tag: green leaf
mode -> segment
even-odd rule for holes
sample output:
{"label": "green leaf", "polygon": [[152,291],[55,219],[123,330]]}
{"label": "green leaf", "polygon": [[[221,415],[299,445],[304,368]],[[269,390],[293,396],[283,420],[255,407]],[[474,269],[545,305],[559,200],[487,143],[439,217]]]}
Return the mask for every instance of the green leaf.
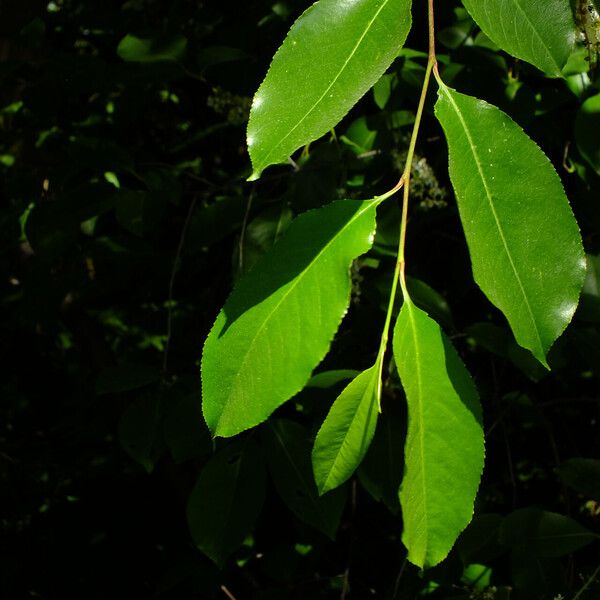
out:
{"label": "green leaf", "polygon": [[450,175],[457,199],[460,214],[470,252],[475,280],[486,295],[507,317],[518,343],[531,351],[542,364],[546,365],[546,353],[570,321],[575,311],[585,275],[585,262],[579,230],[558,176],[547,158],[536,144],[504,113],[492,105],[442,86],[436,106],[436,114],[442,125],[448,141],[450,161]]}
{"label": "green leaf", "polygon": [[567,555],[587,545],[596,540],[598,536],[569,517],[535,508],[523,508],[515,511],[506,517],[500,528],[499,535],[500,543],[521,551],[526,550],[531,554],[541,557],[558,557]]}
{"label": "green leaf", "polygon": [[108,367],[101,371],[96,381],[95,388],[96,393],[100,395],[115,393],[123,393],[144,387],[157,382],[161,376],[159,369],[147,365],[135,364],[124,364],[122,365]]}
{"label": "green leaf", "polygon": [[585,101],[582,105],[578,112],[575,123],[575,138],[578,148],[582,155],[600,176],[600,144],[598,140],[598,131],[600,131],[600,94],[596,94]]}
{"label": "green leaf", "polygon": [[219,315],[205,344],[202,361],[203,411],[208,426],[216,436],[232,436],[263,421],[280,405],[302,389],[310,377],[312,371],[324,357],[349,304],[351,284],[349,270],[352,261],[371,247],[375,226],[375,215],[380,199],[364,201],[342,200],[303,214],[295,220],[273,249],[262,258],[248,275],[241,279]]}
{"label": "green leaf", "polygon": [[160,61],[179,61],[184,57],[187,46],[187,39],[181,35],[177,35],[172,37],[156,39],[152,38],[141,38],[128,33],[120,42],[117,48],[117,53],[122,60],[129,62],[142,62],[146,63]]}
{"label": "green leaf", "polygon": [[338,370],[330,370],[321,372],[313,375],[306,385],[307,388],[327,389],[335,386],[341,382],[352,379],[359,375],[360,371],[349,369],[340,369]]}
{"label": "green leaf", "polygon": [[406,430],[406,421],[405,414],[400,412],[399,408],[388,406],[379,417],[375,435],[370,447],[358,471],[358,477],[362,485],[375,500],[383,502],[393,514],[397,514],[400,509],[398,490],[401,484],[404,461],[404,446]]}
{"label": "green leaf", "polygon": [[408,561],[422,568],[435,566],[446,557],[458,536],[472,519],[474,499],[478,488],[484,460],[484,444],[479,401],[476,389],[462,361],[436,322],[406,298],[395,327],[393,344],[395,360],[407,400],[409,417],[405,453],[405,472],[400,491],[404,528],[402,540],[408,550]]}
{"label": "green leaf", "polygon": [[161,433],[161,422],[162,418],[161,401],[159,394],[150,392],[133,401],[122,414],[118,424],[118,434],[121,445],[131,458],[141,465],[148,473],[152,472],[164,449],[164,445]]}
{"label": "green leaf", "polygon": [[363,0],[359,2],[340,2],[336,0],[321,0],[305,11],[292,27],[283,44],[275,55],[266,78],[255,95],[249,121],[247,140],[253,167],[252,179],[257,179],[267,166],[286,161],[295,150],[325,134],[340,121],[350,109],[384,73],[396,57],[411,27],[410,0]]}
{"label": "green leaf", "polygon": [[478,560],[484,563],[488,563],[504,553],[508,550],[498,542],[498,532],[503,519],[501,515],[493,513],[477,515],[463,532],[457,542],[456,549],[464,565],[467,565]]}
{"label": "green leaf", "polygon": [[333,404],[317,435],[312,452],[312,462],[315,479],[320,495],[337,487],[349,479],[364,458],[374,435],[377,422],[380,393],[381,372],[382,362],[378,361],[375,365],[358,375],[343,391]]}
{"label": "green leaf", "polygon": [[179,398],[170,396],[168,412],[163,425],[165,442],[175,463],[179,463],[208,454],[211,450],[211,436],[203,421],[197,391]]}
{"label": "green leaf", "polygon": [[529,62],[547,74],[558,78],[575,45],[577,37],[577,30],[569,0],[463,0],[464,5],[482,30],[491,40],[511,55]]}
{"label": "green leaf", "polygon": [[562,463],[558,468],[558,472],[562,481],[571,488],[587,497],[594,499],[596,502],[600,502],[600,460],[587,458],[573,458]]}
{"label": "green leaf", "polygon": [[279,494],[289,508],[299,519],[323,532],[332,539],[335,537],[345,503],[346,493],[344,488],[340,488],[320,498],[314,481],[310,461],[310,447],[307,432],[299,425],[291,421],[281,419],[270,423],[264,434],[270,471]]}
{"label": "green leaf", "polygon": [[160,223],[163,219],[166,211],[166,197],[162,194],[154,192],[149,192],[125,190],[116,193],[116,218],[120,225],[133,234],[138,236],[142,236],[154,230]]}
{"label": "green leaf", "polygon": [[238,277],[250,271],[263,254],[271,249],[289,226],[293,217],[292,212],[285,202],[277,206],[271,207],[263,212],[249,223],[242,233],[235,250],[233,259],[234,275]]}
{"label": "green leaf", "polygon": [[265,495],[266,471],[259,447],[253,440],[237,440],[213,456],[202,471],[188,501],[187,514],[189,528],[194,542],[199,549],[213,560],[217,565],[222,566],[228,556],[240,546],[246,537],[251,532],[262,507]]}

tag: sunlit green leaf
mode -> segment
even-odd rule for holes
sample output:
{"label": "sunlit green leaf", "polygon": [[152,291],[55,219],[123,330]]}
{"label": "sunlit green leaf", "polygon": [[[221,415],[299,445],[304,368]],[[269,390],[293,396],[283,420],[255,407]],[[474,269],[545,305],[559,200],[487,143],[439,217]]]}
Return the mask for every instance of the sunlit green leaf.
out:
{"label": "sunlit green leaf", "polygon": [[247,141],[253,166],[253,179],[257,178],[268,165],[284,162],[298,148],[328,132],[381,76],[396,57],[405,40],[411,25],[410,0],[363,0],[359,2],[341,2],[337,0],[320,0],[308,9],[295,23],[274,58],[266,78],[255,95],[250,118]]}
{"label": "sunlit green leaf", "polygon": [[463,0],[463,3],[473,18],[489,38],[504,50],[516,57],[528,61],[549,75],[559,77],[575,44],[577,33],[570,0]]}
{"label": "sunlit green leaf", "polygon": [[405,450],[405,472],[400,491],[404,528],[402,540],[408,550],[408,560],[421,568],[434,566],[446,557],[458,536],[472,518],[474,501],[483,467],[484,444],[479,401],[476,389],[464,365],[452,345],[435,322],[412,303],[411,299],[406,299],[396,323],[393,343],[395,360],[408,403],[408,429]]}
{"label": "sunlit green leaf", "polygon": [[536,144],[504,113],[492,105],[441,86],[435,112],[442,124],[448,142],[450,159],[450,174],[470,252],[475,280],[491,301],[506,315],[518,343],[531,351],[539,361],[546,365],[546,353],[570,321],[575,311],[585,275],[585,262],[579,230],[558,176],[547,158]]}
{"label": "sunlit green leaf", "polygon": [[295,220],[275,247],[256,264],[249,275],[241,279],[218,317],[205,345],[202,359],[203,413],[211,431],[217,436],[232,436],[263,421],[280,405],[302,389],[310,377],[312,371],[323,358],[349,305],[351,284],[349,270],[352,260],[370,249],[375,227],[375,213],[379,200],[357,201],[344,200],[332,203],[324,208],[307,212]]}
{"label": "sunlit green leaf", "polygon": [[343,391],[334,402],[317,435],[312,453],[312,460],[315,479],[320,495],[344,483],[353,473],[364,457],[372,440],[377,422],[381,375],[381,365],[379,361],[376,365],[358,375]]}

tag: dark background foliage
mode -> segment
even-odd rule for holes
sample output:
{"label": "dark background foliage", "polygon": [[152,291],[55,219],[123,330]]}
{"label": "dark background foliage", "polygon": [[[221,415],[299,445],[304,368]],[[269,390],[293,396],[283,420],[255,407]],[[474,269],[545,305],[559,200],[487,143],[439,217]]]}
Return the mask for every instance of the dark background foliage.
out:
{"label": "dark background foliage", "polygon": [[[422,575],[405,561],[396,493],[401,476],[404,399],[392,364],[387,370],[383,421],[360,475],[322,509],[322,526],[316,527],[310,486],[292,474],[291,464],[276,464],[275,434],[297,453],[295,467],[308,479],[309,442],[341,385],[307,389],[277,413],[278,420],[232,441],[212,443],[200,415],[199,364],[203,340],[234,282],[277,239],[294,215],[341,197],[370,197],[392,187],[401,170],[425,65],[425,5],[416,1],[414,26],[405,50],[386,75],[330,135],[296,156],[293,165],[271,168],[258,183],[250,184],[244,132],[251,98],[291,23],[309,3],[305,0],[174,0],[35,1],[0,0],[0,36],[1,312],[0,491],[0,592],[3,598],[417,598],[571,598],[598,566],[598,544],[568,546],[575,522],[561,521],[554,551],[536,538],[542,510],[567,516],[593,532],[600,532],[598,463],[565,463],[569,459],[598,457],[600,349],[598,284],[600,231],[599,178],[578,153],[573,132],[578,107],[593,90],[585,81],[582,49],[567,81],[551,79],[496,50],[454,1],[438,2],[439,55],[450,84],[502,107],[540,144],[558,168],[580,223],[591,266],[584,298],[573,324],[552,350],[550,375],[514,343],[506,323],[475,286],[448,179],[445,141],[432,114],[432,95],[417,151],[407,256],[415,297],[444,324],[476,380],[485,410],[487,460],[473,524],[442,566]],[[362,369],[373,363],[390,283],[400,213],[394,200],[382,208],[374,251],[354,264],[352,308],[329,355],[319,369]],[[186,507],[195,482],[216,449],[224,464],[235,464],[250,446],[254,476],[231,495],[210,479],[210,494],[189,504],[189,531]],[[224,563],[221,570],[195,546],[194,522],[205,503],[233,512],[231,530],[214,538]],[[261,511],[256,522],[242,526],[253,501]],[[593,579],[581,598],[596,598],[600,588]]]}

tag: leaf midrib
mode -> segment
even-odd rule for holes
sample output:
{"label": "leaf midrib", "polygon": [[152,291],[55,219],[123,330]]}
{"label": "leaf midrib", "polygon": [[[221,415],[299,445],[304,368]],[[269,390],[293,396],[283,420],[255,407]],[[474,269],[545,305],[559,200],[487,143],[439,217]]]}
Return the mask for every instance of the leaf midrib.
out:
{"label": "leaf midrib", "polygon": [[[425,456],[423,406],[423,397],[421,372],[420,368],[423,363],[420,359],[420,353],[416,325],[413,310],[415,307],[408,298],[406,302],[413,340],[416,361],[417,405],[419,432],[419,447],[421,459],[422,471],[421,477],[423,500],[422,504],[423,508],[423,520],[425,524],[424,532],[428,532],[427,522],[428,523],[427,491],[425,471]],[[423,563],[426,559],[428,543],[428,539],[426,539],[423,557]]]}
{"label": "leaf midrib", "polygon": [[[373,202],[375,206],[380,202],[376,199],[373,199],[364,207],[357,211],[349,221],[333,236],[306,267],[292,282],[288,289],[277,303],[265,317],[262,323],[249,343],[246,351],[232,380],[230,389],[237,387],[237,382],[256,341],[268,323],[281,305],[296,288],[299,283],[310,269],[311,270],[321,257],[348,227],[349,227],[367,211],[373,208]],[[227,408],[228,404],[225,404],[215,427],[216,434],[218,434],[219,427]],[[229,393],[227,398],[231,398],[233,394]]]}
{"label": "leaf midrib", "polygon": [[480,159],[476,151],[476,147],[468,127],[460,109],[445,86],[439,87],[445,94],[455,111],[463,128],[468,141],[470,149],[476,164],[479,175],[481,179],[492,214],[506,254],[528,312],[539,344],[539,348],[544,354],[544,348],[539,330],[530,304],[521,279],[509,249],[499,218],[495,209],[493,196],[491,192],[486,178],[483,171]]}
{"label": "leaf midrib", "polygon": [[272,147],[267,154],[263,157],[262,164],[267,166],[269,158],[290,136],[308,117],[317,107],[323,100],[338,80],[358,50],[363,41],[381,12],[386,7],[390,0],[385,0],[381,6],[370,21],[358,40],[344,63],[323,93],[300,119],[277,144]]}
{"label": "leaf midrib", "polygon": [[528,15],[521,5],[519,0],[514,0],[515,4],[523,16],[525,21],[526,21],[546,52],[551,61],[555,66],[558,72],[562,71],[560,66],[552,54],[550,47],[546,45],[543,39],[530,19]]}

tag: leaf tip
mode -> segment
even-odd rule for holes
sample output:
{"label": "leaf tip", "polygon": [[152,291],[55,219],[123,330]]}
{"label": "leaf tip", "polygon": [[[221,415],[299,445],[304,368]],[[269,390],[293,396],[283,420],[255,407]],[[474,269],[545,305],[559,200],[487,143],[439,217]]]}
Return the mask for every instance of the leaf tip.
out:
{"label": "leaf tip", "polygon": [[252,182],[256,181],[260,178],[261,174],[261,171],[257,170],[253,170],[252,174],[245,180],[248,182]]}

